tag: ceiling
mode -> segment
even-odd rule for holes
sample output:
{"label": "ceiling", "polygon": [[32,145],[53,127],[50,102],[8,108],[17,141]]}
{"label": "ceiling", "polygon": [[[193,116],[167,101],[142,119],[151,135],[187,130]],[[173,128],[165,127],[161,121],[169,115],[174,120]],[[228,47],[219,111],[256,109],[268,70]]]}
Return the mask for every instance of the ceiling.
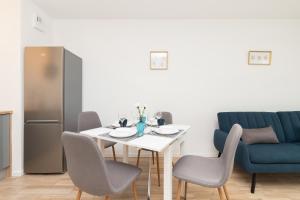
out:
{"label": "ceiling", "polygon": [[55,18],[72,19],[296,19],[300,19],[300,0],[33,0],[35,3],[51,16]]}

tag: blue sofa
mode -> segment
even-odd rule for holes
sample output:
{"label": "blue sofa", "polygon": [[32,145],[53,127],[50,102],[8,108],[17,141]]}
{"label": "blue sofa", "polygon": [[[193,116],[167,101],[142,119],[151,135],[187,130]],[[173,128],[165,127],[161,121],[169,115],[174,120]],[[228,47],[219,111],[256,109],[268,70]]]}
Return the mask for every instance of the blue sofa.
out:
{"label": "blue sofa", "polygon": [[293,111],[289,112],[276,112],[278,113],[270,112],[222,112],[218,114],[219,129],[214,132],[214,144],[217,150],[222,153],[226,138],[233,124],[238,123],[244,128],[262,128],[272,126],[279,140],[280,144],[256,144],[248,145],[240,141],[236,152],[235,163],[247,172],[252,174],[252,179],[251,192],[255,193],[256,174],[261,173],[295,173],[300,172],[300,111]]}

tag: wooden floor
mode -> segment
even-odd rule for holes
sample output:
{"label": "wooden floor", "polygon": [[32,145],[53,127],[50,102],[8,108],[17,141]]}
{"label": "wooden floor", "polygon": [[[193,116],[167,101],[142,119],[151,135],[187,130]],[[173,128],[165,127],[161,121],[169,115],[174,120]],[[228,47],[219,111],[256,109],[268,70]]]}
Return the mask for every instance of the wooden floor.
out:
{"label": "wooden floor", "polygon": [[[67,174],[63,175],[26,175],[22,177],[13,178],[9,178],[0,182],[0,200],[12,200],[16,199],[29,200],[75,200],[76,190],[69,178]],[[247,199],[256,200],[300,200],[300,174],[278,174],[258,175],[257,180],[257,186],[256,193],[252,195],[249,191],[250,187],[250,177],[246,174],[236,168],[230,180],[227,185],[232,200],[243,200]],[[188,200],[218,200],[218,194],[216,189],[205,188],[189,184]],[[146,199],[147,183],[147,169],[148,159],[141,157],[140,166],[144,171],[137,182],[137,188],[139,196],[139,199]],[[152,200],[163,200],[163,186],[158,187],[155,166],[153,166],[152,185]],[[124,192],[123,194],[111,196],[113,200],[123,200],[132,199],[130,188]],[[102,199],[104,198],[92,196],[83,192],[82,200],[91,200]],[[175,187],[178,181],[174,179],[173,190],[175,194]],[[136,160],[137,159],[131,158],[130,163],[135,164]],[[161,173],[163,173],[163,169],[161,167]]]}

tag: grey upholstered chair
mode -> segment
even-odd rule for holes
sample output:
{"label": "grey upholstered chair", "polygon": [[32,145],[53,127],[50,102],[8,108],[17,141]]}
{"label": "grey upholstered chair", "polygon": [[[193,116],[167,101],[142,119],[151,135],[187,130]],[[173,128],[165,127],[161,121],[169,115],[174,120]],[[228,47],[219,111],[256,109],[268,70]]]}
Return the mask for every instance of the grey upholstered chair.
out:
{"label": "grey upholstered chair", "polygon": [[132,185],[132,189],[135,200],[137,199],[136,187],[135,186],[135,181],[142,171],[138,168],[128,164],[111,160],[105,160],[100,150],[95,141],[90,137],[85,135],[68,132],[64,132],[62,136],[62,140],[66,156],[68,171],[70,177],[75,186],[79,188],[76,199],[80,200],[82,192],[83,191],[96,196],[105,196],[106,200],[110,199],[109,195],[122,192],[124,190],[129,186]]}
{"label": "grey upholstered chair", "polygon": [[184,156],[178,160],[173,169],[173,175],[179,180],[176,199],[179,200],[180,199],[181,187],[182,181],[185,181],[185,189],[187,189],[187,182],[200,185],[207,187],[217,188],[221,200],[225,199],[223,191],[224,190],[227,200],[229,200],[229,195],[225,184],[230,177],[233,171],[234,161],[236,150],[242,134],[242,130],[241,125],[235,124],[231,129],[226,141],[222,155],[218,158],[206,158],[198,156],[194,156],[190,155]]}
{"label": "grey upholstered chair", "polygon": [[[78,117],[78,132],[79,132],[91,129],[102,127],[102,125],[99,117],[97,113],[93,111],[87,111],[85,112],[81,112]],[[107,148],[112,147],[113,157],[115,161],[116,159],[115,150],[114,146],[116,143],[104,140],[103,142],[104,144],[104,148]]]}
{"label": "grey upholstered chair", "polygon": [[[156,155],[157,168],[158,180],[158,186],[160,186],[160,177],[159,160],[159,153],[157,152],[151,151],[153,150],[143,149],[139,149],[138,151],[137,166],[138,168],[139,164],[141,150],[150,151],[152,154],[152,161],[154,165],[154,152]],[[161,114],[161,119],[162,117],[165,121],[165,125],[171,124],[173,123],[172,114],[169,112],[160,112]],[[157,114],[156,112],[155,116]]]}

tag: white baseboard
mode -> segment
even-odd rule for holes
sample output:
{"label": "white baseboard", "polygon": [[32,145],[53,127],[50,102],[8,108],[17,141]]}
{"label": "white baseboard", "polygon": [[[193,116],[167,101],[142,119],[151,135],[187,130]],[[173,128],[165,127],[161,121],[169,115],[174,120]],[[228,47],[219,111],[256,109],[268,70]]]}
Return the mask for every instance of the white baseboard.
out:
{"label": "white baseboard", "polygon": [[24,174],[24,170],[15,170],[13,171],[12,172],[12,176],[15,177],[23,176]]}

